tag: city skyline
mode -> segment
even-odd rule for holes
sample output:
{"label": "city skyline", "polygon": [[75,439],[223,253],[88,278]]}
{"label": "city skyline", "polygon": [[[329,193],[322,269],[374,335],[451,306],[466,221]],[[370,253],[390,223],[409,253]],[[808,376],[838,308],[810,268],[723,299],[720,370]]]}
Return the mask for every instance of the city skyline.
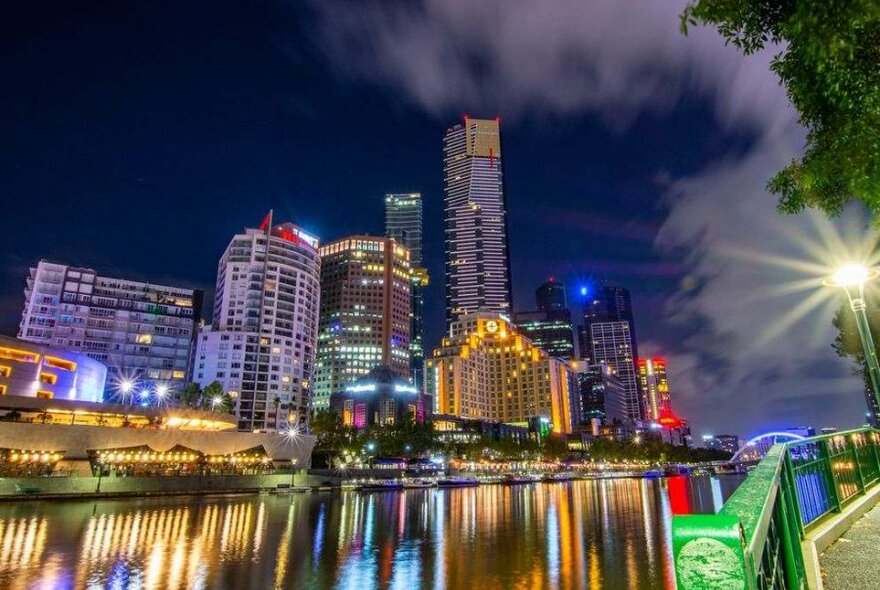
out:
{"label": "city skyline", "polygon": [[[795,118],[763,55],[745,61],[711,31],[681,38],[655,32],[677,30],[679,6],[664,6],[645,14],[627,6],[626,17],[640,26],[627,43],[643,49],[635,54],[595,28],[612,16],[601,6],[591,20],[567,9],[542,22],[522,21],[520,9],[509,8],[512,20],[477,20],[494,35],[476,41],[470,28],[457,37],[467,48],[482,47],[494,84],[481,86],[461,61],[451,60],[443,88],[415,83],[435,76],[445,40],[393,58],[403,76],[379,63],[395,42],[366,48],[348,71],[338,51],[339,36],[369,24],[376,6],[346,7],[330,23],[327,9],[221,3],[207,16],[192,3],[131,6],[120,12],[100,3],[56,21],[20,4],[8,36],[13,50],[5,54],[0,69],[22,90],[3,98],[16,124],[4,129],[14,152],[0,164],[0,191],[8,197],[10,226],[1,236],[0,332],[14,335],[20,316],[25,270],[42,258],[101,270],[102,274],[203,289],[210,303],[218,256],[241,224],[275,206],[277,218],[293,220],[325,242],[356,232],[383,235],[381,201],[388,192],[421,191],[427,220],[442,217],[442,142],[444,130],[463,116],[502,117],[515,310],[525,307],[527,297],[550,273],[568,285],[570,302],[582,282],[601,276],[627,286],[633,293],[641,354],[667,356],[677,410],[700,430],[754,432],[802,423],[856,425],[864,410],[858,381],[831,349],[831,315],[818,314],[790,326],[791,338],[806,344],[793,354],[777,339],[755,339],[805,297],[802,293],[767,299],[768,290],[799,275],[756,268],[754,261],[727,256],[731,243],[752,245],[759,253],[806,257],[799,245],[779,231],[783,225],[810,241],[823,241],[810,216],[780,218],[763,181],[802,144]],[[611,73],[580,93],[579,77],[563,88],[547,79],[556,69],[506,68],[512,22],[529,22],[518,41],[555,65],[568,41],[588,56],[585,67]],[[443,333],[442,264],[434,261],[426,301],[426,347],[433,346]],[[437,38],[410,15],[382,37],[412,44],[415,31]],[[426,253],[442,255],[442,232],[435,222],[425,226]],[[554,34],[563,19],[592,32],[564,41]],[[229,49],[229,32],[244,40],[235,52]],[[38,202],[58,225],[33,212]],[[151,54],[162,68],[137,62]],[[720,81],[743,80],[719,93]],[[596,39],[619,51],[597,51]],[[763,116],[750,106],[770,105]],[[646,68],[664,75],[644,79]],[[161,40],[151,33],[158,27],[167,32]]]}

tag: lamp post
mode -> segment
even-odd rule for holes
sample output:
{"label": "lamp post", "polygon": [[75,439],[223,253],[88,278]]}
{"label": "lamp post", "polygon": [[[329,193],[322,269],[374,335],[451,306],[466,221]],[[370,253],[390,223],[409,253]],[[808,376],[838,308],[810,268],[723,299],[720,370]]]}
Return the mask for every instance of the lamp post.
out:
{"label": "lamp post", "polygon": [[866,313],[866,304],[864,296],[864,289],[865,283],[877,277],[880,272],[857,263],[851,263],[840,267],[830,278],[823,282],[826,286],[842,287],[846,293],[852,310],[855,316],[874,396],[875,405],[880,408],[880,364],[877,357],[875,345],[871,334]]}

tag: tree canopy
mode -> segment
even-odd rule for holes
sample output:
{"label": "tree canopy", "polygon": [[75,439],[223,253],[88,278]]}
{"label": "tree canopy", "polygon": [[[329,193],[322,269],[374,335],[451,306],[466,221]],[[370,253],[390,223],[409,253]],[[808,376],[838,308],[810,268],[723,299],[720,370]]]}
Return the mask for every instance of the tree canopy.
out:
{"label": "tree canopy", "polygon": [[714,25],[726,40],[740,48],[744,54],[751,54],[769,45],[779,48],[772,65],[807,131],[804,156],[793,161],[768,182],[768,190],[778,196],[780,211],[795,213],[809,206],[836,215],[851,198],[863,201],[875,216],[880,212],[880,3],[875,0],[694,0],[681,15],[683,33],[697,24]]}

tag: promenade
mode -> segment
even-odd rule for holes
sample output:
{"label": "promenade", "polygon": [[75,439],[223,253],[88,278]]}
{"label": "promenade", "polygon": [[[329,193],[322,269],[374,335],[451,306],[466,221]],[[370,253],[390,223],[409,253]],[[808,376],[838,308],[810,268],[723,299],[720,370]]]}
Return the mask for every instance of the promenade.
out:
{"label": "promenade", "polygon": [[880,581],[877,576],[878,568],[880,564],[880,506],[876,506],[859,520],[819,557],[825,590],[848,590],[880,588]]}

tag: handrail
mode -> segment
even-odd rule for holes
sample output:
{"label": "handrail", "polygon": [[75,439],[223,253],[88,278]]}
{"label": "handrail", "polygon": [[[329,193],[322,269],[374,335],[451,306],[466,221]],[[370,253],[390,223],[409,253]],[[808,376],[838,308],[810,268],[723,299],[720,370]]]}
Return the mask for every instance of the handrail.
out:
{"label": "handrail", "polygon": [[677,515],[673,517],[673,550],[678,590],[791,590],[808,588],[800,542],[804,534],[828,513],[840,511],[842,507],[880,482],[880,431],[864,428],[774,445],[716,515]]}

